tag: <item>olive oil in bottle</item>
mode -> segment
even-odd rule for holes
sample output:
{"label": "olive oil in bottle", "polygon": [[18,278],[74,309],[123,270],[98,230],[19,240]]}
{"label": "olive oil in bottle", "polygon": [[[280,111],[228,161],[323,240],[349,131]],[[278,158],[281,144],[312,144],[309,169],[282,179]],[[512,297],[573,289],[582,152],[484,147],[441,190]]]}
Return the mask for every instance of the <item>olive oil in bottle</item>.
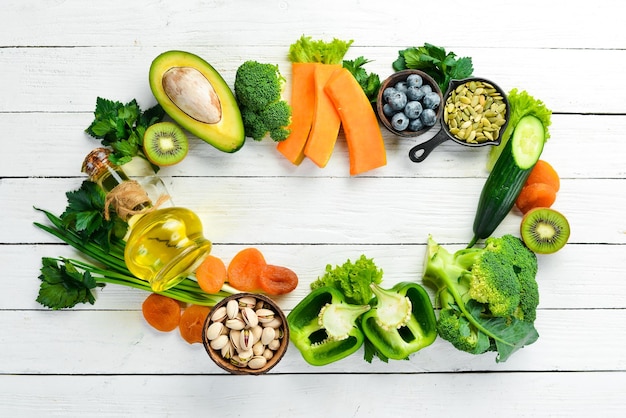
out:
{"label": "olive oil in bottle", "polygon": [[126,265],[131,273],[141,279],[148,281],[155,292],[166,290],[176,285],[196,269],[210,251],[212,246],[211,242],[204,237],[201,221],[193,211],[180,207],[154,208],[151,200],[139,184],[129,179],[120,167],[113,164],[108,158],[110,151],[104,148],[99,148],[90,153],[83,164],[83,171],[107,193],[107,201],[111,200],[119,216],[128,222],[129,230],[127,236],[124,256]]}

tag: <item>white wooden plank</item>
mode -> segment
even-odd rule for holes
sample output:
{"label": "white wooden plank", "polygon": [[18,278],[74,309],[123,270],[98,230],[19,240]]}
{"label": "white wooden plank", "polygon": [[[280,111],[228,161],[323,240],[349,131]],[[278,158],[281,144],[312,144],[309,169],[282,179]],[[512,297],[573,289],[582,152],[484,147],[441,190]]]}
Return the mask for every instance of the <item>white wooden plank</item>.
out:
{"label": "white wooden plank", "polygon": [[[171,178],[170,188],[175,204],[195,211],[202,219],[207,237],[216,243],[262,244],[267,243],[376,243],[390,243],[401,244],[424,243],[429,233],[441,242],[468,243],[472,236],[472,225],[477,203],[485,180],[466,178],[455,179],[347,178],[236,178],[209,179]],[[601,243],[624,244],[626,238],[622,208],[626,206],[626,189],[620,179],[564,179],[554,207],[566,214],[572,227],[570,243]],[[44,219],[31,207],[35,206],[60,214],[66,206],[65,191],[77,189],[81,179],[8,179],[0,182],[0,243],[35,242],[57,242],[31,225],[34,220]],[[513,209],[494,233],[518,233],[522,214]],[[581,205],[581,199],[588,201],[592,206]]]}
{"label": "white wooden plank", "polygon": [[[252,408],[256,417],[291,417],[349,416],[357,418],[387,416],[447,416],[482,417],[487,410],[506,416],[550,417],[563,416],[585,416],[622,417],[626,407],[623,395],[626,373],[568,373],[566,381],[559,372],[541,373],[487,373],[395,375],[364,374],[354,375],[271,375],[260,377],[220,376],[0,376],[0,400],[4,414],[14,417],[31,417],[44,410],[50,416],[182,417],[219,414],[224,417],[249,415]],[[178,384],[171,385],[174,378]]]}
{"label": "white wooden plank", "polygon": [[[190,345],[181,338],[177,330],[167,333],[156,331],[143,320],[141,311],[90,311],[80,310],[58,311],[17,311],[9,310],[0,315],[0,370],[7,374],[225,374],[209,358],[201,344]],[[376,360],[370,364],[363,360],[363,349],[344,359],[322,367],[310,366],[305,362],[296,348],[291,343],[282,361],[271,370],[271,374],[328,373],[433,373],[463,371],[626,371],[626,354],[623,349],[626,337],[620,330],[626,318],[625,310],[575,309],[571,310],[541,310],[535,323],[540,336],[537,342],[520,350],[503,363],[495,363],[495,353],[474,355],[458,351],[445,340],[437,339],[434,343],[411,356],[410,360],[383,362]]]}
{"label": "white wooden plank", "polygon": [[[230,2],[208,1],[152,3],[115,1],[90,5],[86,14],[80,0],[45,2],[12,0],[3,2],[3,18],[6,23],[0,32],[0,45],[17,46],[80,46],[84,45],[105,46],[149,46],[157,44],[203,46],[207,44],[252,46],[286,44],[302,34],[354,40],[369,45],[410,45],[417,39],[443,45],[475,46],[478,42],[486,47],[503,46],[514,48],[619,48],[624,46],[619,31],[621,21],[619,17],[620,3],[614,0],[597,1],[584,7],[574,7],[562,1],[548,3],[535,0],[525,2],[523,8],[514,3],[503,3],[494,8],[492,3],[474,2],[469,8],[465,1],[451,0],[444,4],[422,2],[417,9],[415,4],[407,1],[394,2],[393,7],[385,7],[376,0],[338,2],[326,0],[303,4],[272,0],[260,3],[250,0],[237,2],[237,7],[230,7]],[[467,21],[466,13],[489,9],[489,21],[475,28]],[[28,12],[28,20],[22,17]]]}
{"label": "white wooden plank", "polygon": [[[6,113],[0,113],[0,124],[5,132],[1,139],[4,151],[0,155],[0,177],[56,177],[81,176],[80,168],[85,155],[101,143],[83,132],[93,119],[92,113]],[[551,137],[541,157],[551,163],[563,178],[625,178],[626,142],[622,139],[626,128],[626,116],[588,115],[559,115],[552,116]],[[221,177],[244,176],[275,177],[289,176],[324,177],[348,177],[348,153],[344,138],[341,134],[328,165],[322,170],[306,159],[300,166],[291,165],[275,148],[275,143],[269,139],[258,142],[248,139],[243,148],[234,154],[226,154],[191,136],[191,149],[186,159],[177,165],[160,169],[160,177],[181,176],[208,176],[219,182]],[[409,161],[408,154],[411,147],[434,135],[430,132],[422,139],[401,139],[390,134],[381,126],[385,138],[388,162],[387,166],[365,174],[388,177],[481,177],[486,178],[485,164],[489,148],[471,149],[449,141],[437,147],[424,162],[416,164]]]}
{"label": "white wooden plank", "polygon": [[[98,96],[126,102],[135,97],[143,107],[151,106],[155,102],[148,85],[148,72],[152,59],[169,48],[162,46],[84,48],[0,48],[0,58],[5,78],[12,81],[4,86],[5,94],[0,97],[0,112],[55,112],[64,111],[92,112]],[[491,79],[508,92],[513,88],[524,90],[544,101],[553,112],[580,113],[623,113],[623,106],[615,94],[615,81],[621,77],[620,69],[626,64],[626,51],[622,49],[510,49],[465,47],[454,50],[457,55],[473,57],[475,75]],[[291,41],[277,46],[258,48],[235,45],[217,45],[211,44],[184,49],[199,55],[213,65],[232,88],[237,67],[249,59],[277,63],[287,80],[286,95],[290,92],[290,67],[286,58]],[[350,48],[347,58],[355,58],[362,55],[374,61],[366,67],[384,78],[392,73],[391,65],[403,47],[385,47],[368,48],[357,44]],[[582,75],[594,83],[580,87]],[[600,66],[597,62],[613,62],[611,66]],[[291,35],[295,40],[302,34],[300,30]],[[572,63],[576,63],[576,71],[571,71]],[[67,65],[79,61],[80,65]],[[528,65],[529,61],[541,65]]]}

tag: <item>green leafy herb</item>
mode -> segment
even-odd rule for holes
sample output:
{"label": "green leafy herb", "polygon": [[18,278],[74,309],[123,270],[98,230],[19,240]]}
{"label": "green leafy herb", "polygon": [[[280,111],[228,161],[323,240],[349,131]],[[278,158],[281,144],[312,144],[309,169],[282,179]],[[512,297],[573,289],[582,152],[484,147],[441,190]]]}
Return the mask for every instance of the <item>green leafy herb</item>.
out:
{"label": "green leafy herb", "polygon": [[79,303],[89,303],[93,305],[95,302],[95,298],[91,290],[97,287],[103,287],[104,283],[97,283],[91,274],[87,271],[80,272],[72,263],[66,260],[64,264],[59,265],[57,259],[45,257],[42,260],[41,274],[38,278],[42,281],[36,301],[45,306],[54,309],[72,308]]}
{"label": "green leafy herb", "polygon": [[101,140],[101,144],[112,148],[113,152],[109,157],[114,164],[122,165],[130,161],[134,156],[142,154],[142,144],[144,133],[149,126],[162,120],[165,114],[163,108],[158,104],[143,112],[135,99],[125,104],[119,102],[97,97],[94,114],[95,118],[86,131],[91,136]]}
{"label": "green leafy herb", "polygon": [[84,243],[91,240],[99,245],[106,251],[110,250],[111,241],[114,237],[120,239],[125,235],[127,228],[127,224],[116,215],[114,211],[110,211],[110,220],[104,218],[105,198],[105,192],[95,183],[85,179],[78,190],[72,191],[66,193],[68,204],[65,210],[60,217],[65,227],[70,227],[76,230]]}
{"label": "green leafy herb", "polygon": [[456,54],[452,52],[446,52],[444,48],[427,43],[420,47],[413,47],[399,51],[399,56],[396,61],[392,65],[395,71],[407,69],[417,69],[423,71],[432,77],[436,81],[443,92],[446,91],[450,81],[454,79],[462,79],[472,76],[473,70],[472,60],[468,57],[457,58]]}
{"label": "green leafy herb", "polygon": [[380,87],[380,79],[377,73],[369,73],[365,70],[364,65],[372,61],[369,61],[362,56],[352,60],[343,60],[343,67],[349,70],[359,83],[368,98],[372,103],[376,102],[378,91]]}

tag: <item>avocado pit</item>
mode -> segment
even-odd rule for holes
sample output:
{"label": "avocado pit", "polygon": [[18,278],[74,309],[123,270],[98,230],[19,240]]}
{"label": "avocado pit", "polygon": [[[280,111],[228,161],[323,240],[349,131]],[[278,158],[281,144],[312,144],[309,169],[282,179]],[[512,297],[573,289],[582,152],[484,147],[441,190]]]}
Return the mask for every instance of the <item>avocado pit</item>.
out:
{"label": "avocado pit", "polygon": [[182,111],[190,117],[200,122],[208,124],[214,124],[219,122],[222,118],[222,109],[219,97],[213,86],[201,72],[194,68],[190,67],[172,67],[163,74],[162,81],[164,91],[171,101]]}

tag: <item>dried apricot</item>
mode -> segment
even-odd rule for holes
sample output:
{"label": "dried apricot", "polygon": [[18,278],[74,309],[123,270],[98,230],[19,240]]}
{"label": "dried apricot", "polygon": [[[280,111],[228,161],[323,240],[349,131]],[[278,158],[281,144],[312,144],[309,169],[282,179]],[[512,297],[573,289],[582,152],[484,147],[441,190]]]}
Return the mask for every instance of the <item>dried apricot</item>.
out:
{"label": "dried apricot", "polygon": [[556,190],[551,185],[543,183],[533,183],[523,187],[515,203],[520,211],[525,214],[530,210],[537,207],[550,207],[554,202],[556,198]]}
{"label": "dried apricot", "polygon": [[542,183],[550,185],[557,193],[560,188],[560,179],[558,174],[552,166],[547,162],[543,160],[538,160],[526,181],[525,185],[528,185],[538,183]]}
{"label": "dried apricot", "polygon": [[258,249],[251,247],[239,251],[233,258],[229,264],[227,270],[227,276],[229,284],[235,288],[242,291],[254,291],[259,289],[259,278],[263,269],[267,264],[263,255]]}
{"label": "dried apricot", "polygon": [[142,312],[145,319],[151,326],[160,331],[167,332],[174,330],[179,324],[181,317],[181,307],[178,301],[168,297],[156,293],[152,293],[146,298],[142,304]]}
{"label": "dried apricot", "polygon": [[190,305],[184,310],[180,319],[179,330],[182,338],[190,344],[197,343],[202,343],[202,332],[205,321],[209,314],[210,308],[206,306],[198,305]]}
{"label": "dried apricot", "polygon": [[269,295],[280,295],[288,293],[294,290],[298,284],[298,277],[295,272],[290,269],[285,267],[268,264],[263,269],[259,277],[259,281],[260,290]]}
{"label": "dried apricot", "polygon": [[227,270],[224,262],[219,258],[209,254],[203,261],[197,269],[195,273],[196,279],[201,289],[208,293],[218,293],[227,279]]}

